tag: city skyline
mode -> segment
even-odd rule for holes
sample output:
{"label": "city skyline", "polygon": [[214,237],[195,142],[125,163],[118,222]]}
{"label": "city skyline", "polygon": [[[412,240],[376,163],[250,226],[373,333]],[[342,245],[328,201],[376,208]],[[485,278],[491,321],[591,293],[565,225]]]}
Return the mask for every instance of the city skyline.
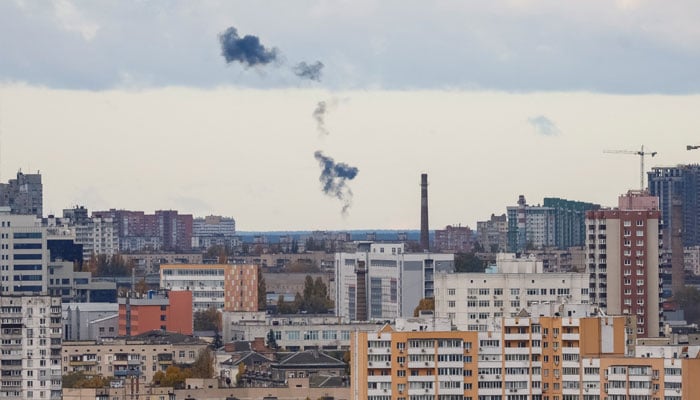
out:
{"label": "city skyline", "polygon": [[[417,229],[420,225],[420,173],[428,173],[431,230],[458,224],[472,226],[494,214],[502,214],[522,193],[530,204],[541,204],[545,196],[612,205],[627,189],[638,189],[639,156],[604,154],[602,150],[637,150],[642,146],[659,154],[646,160],[646,168],[700,162],[700,152],[686,152],[685,145],[698,144],[700,81],[694,77],[699,58],[698,33],[692,26],[700,8],[690,1],[675,9],[638,1],[598,2],[579,6],[573,15],[567,8],[543,2],[497,2],[487,5],[441,3],[432,7],[408,2],[399,13],[381,2],[302,3],[297,7],[275,3],[289,18],[278,25],[265,19],[269,12],[245,2],[191,7],[187,2],[104,5],[65,1],[46,6],[32,2],[8,2],[0,5],[0,36],[14,40],[0,41],[0,51],[7,55],[0,63],[0,181],[7,181],[20,169],[29,174],[41,170],[44,187],[44,214],[60,214],[62,209],[82,204],[92,211],[114,208],[140,210],[174,209],[197,216],[213,214],[235,217],[240,231],[286,230]],[[242,35],[257,35],[263,45],[280,50],[280,65],[246,67],[223,60],[217,35],[232,26]],[[358,169],[357,176],[345,183],[352,193],[346,215],[341,214],[344,203],[322,192],[317,152]],[[320,60],[325,65],[319,82],[294,76],[289,67],[301,61],[311,63]],[[322,101],[327,103],[321,125],[314,112]],[[402,17],[410,24],[397,30]],[[580,53],[567,51],[572,46],[582,49]]]}

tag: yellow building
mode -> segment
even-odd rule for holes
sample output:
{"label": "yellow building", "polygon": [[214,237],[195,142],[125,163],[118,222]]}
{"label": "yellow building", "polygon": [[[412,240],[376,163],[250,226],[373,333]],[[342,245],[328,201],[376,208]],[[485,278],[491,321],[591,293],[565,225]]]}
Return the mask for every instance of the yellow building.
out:
{"label": "yellow building", "polygon": [[353,358],[351,362],[351,398],[373,400],[630,400],[667,400],[700,399],[700,392],[689,384],[691,377],[697,375],[700,362],[696,354],[677,352],[674,357],[634,357],[633,347],[636,332],[635,319],[625,316],[576,317],[543,317],[504,318],[494,322],[489,332],[413,330],[410,326],[398,331],[387,324],[377,332],[355,332],[351,340]]}

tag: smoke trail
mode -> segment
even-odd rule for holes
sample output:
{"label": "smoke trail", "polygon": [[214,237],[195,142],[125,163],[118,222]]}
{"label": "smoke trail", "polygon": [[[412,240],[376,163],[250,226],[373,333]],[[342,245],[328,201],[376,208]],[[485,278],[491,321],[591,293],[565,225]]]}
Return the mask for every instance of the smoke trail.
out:
{"label": "smoke trail", "polygon": [[317,129],[320,133],[328,136],[329,132],[325,126],[325,115],[327,111],[327,105],[326,101],[319,101],[315,110],[312,115],[315,120],[316,120],[317,124]]}
{"label": "smoke trail", "polygon": [[277,60],[278,54],[278,50],[274,48],[268,50],[261,44],[259,38],[253,35],[247,35],[241,38],[235,27],[230,27],[218,36],[221,44],[222,54],[228,64],[236,61],[248,67],[259,65],[265,65]]}
{"label": "smoke trail", "polygon": [[561,132],[555,123],[548,118],[543,115],[537,115],[539,116],[529,118],[528,121],[535,129],[538,134],[545,136],[558,136]]}
{"label": "smoke trail", "polygon": [[354,179],[359,172],[358,168],[349,165],[344,163],[336,163],[331,157],[325,156],[321,150],[314,152],[314,158],[318,161],[322,171],[319,180],[322,184],[322,189],[325,194],[337,198],[343,202],[342,214],[345,215],[352,204],[352,198],[353,194],[351,190],[347,185],[347,181]]}
{"label": "smoke trail", "polygon": [[317,61],[312,64],[308,64],[302,61],[296,65],[293,69],[293,71],[298,77],[308,79],[319,82],[321,81],[322,70],[324,66],[323,62]]}

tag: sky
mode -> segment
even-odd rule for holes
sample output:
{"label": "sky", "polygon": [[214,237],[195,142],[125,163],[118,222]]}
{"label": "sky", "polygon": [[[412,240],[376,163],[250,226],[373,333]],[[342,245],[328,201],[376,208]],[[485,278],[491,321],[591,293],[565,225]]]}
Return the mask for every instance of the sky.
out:
{"label": "sky", "polygon": [[639,187],[640,157],[630,154],[606,154],[603,150],[651,150],[659,153],[646,159],[646,169],[700,161],[700,150],[686,151],[686,144],[700,144],[700,1],[595,0],[572,2],[523,0],[465,1],[268,1],[144,1],[10,0],[0,2],[0,181],[7,181],[19,170],[43,174],[45,215],[80,204],[92,210],[114,208],[138,210],[176,209],[199,217],[211,214],[235,217],[238,230],[276,230],[419,229],[420,173],[428,173],[431,230],[459,224],[472,226],[514,204],[522,193],[530,204],[542,203],[544,197],[559,197],[614,206],[618,195]]}

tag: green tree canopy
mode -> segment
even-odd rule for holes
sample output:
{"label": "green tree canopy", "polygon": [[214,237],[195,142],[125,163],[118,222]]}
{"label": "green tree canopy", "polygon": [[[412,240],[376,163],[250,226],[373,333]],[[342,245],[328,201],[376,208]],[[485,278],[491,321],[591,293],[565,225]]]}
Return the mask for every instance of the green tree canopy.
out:
{"label": "green tree canopy", "polygon": [[484,272],[486,267],[486,262],[477,257],[476,253],[473,252],[469,253],[459,253],[455,254],[455,272]]}
{"label": "green tree canopy", "polygon": [[190,370],[191,377],[196,378],[212,378],[215,373],[215,358],[213,353],[210,348],[205,348],[199,352],[198,356],[194,363],[191,365]]}
{"label": "green tree canopy", "polygon": [[193,318],[193,326],[194,330],[199,331],[203,331],[212,330],[220,333],[222,326],[222,315],[215,307],[211,307],[204,311],[198,311],[194,313]]}

